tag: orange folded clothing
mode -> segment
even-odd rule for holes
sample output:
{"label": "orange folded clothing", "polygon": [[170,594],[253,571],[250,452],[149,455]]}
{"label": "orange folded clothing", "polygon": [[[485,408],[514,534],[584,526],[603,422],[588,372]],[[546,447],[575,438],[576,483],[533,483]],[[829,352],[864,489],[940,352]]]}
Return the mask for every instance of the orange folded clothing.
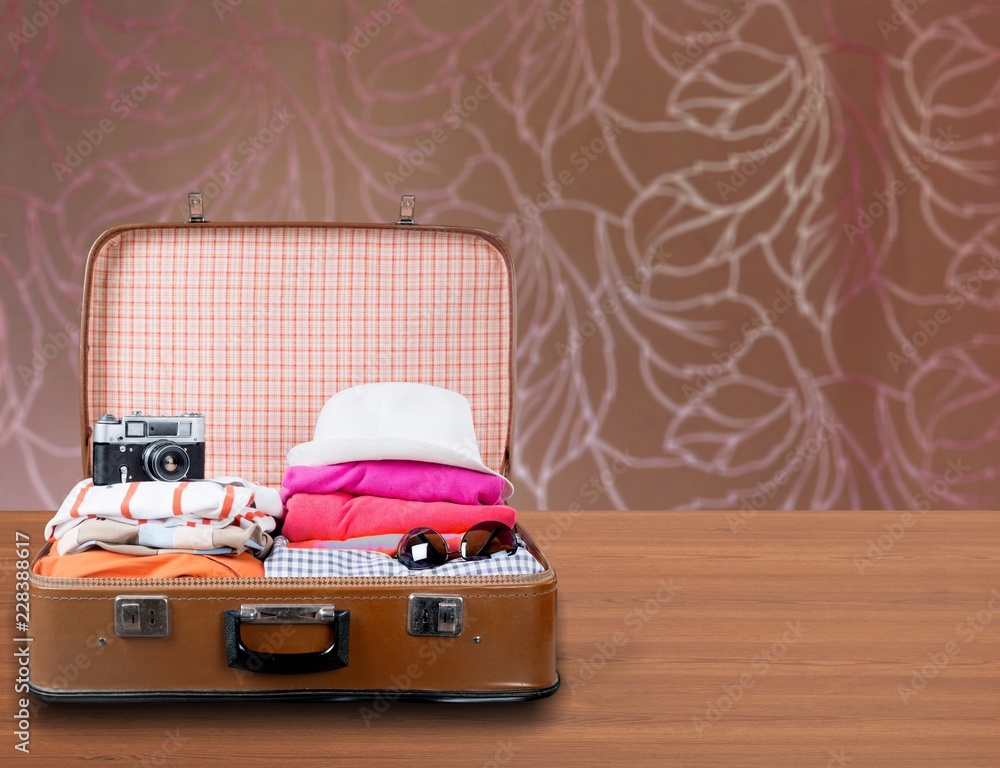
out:
{"label": "orange folded clothing", "polygon": [[248,552],[238,555],[205,555],[178,553],[138,556],[95,549],[73,554],[59,555],[53,550],[35,563],[34,572],[39,575],[63,578],[218,578],[241,577],[264,578],[264,564]]}

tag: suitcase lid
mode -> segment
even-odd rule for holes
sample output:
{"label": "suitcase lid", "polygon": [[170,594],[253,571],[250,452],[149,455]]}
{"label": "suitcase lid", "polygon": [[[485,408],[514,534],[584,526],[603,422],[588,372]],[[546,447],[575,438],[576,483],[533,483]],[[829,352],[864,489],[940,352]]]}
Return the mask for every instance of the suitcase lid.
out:
{"label": "suitcase lid", "polygon": [[81,332],[81,417],[85,475],[90,476],[92,426],[104,412],[124,416],[136,410],[155,415],[198,411],[206,416],[206,476],[237,475],[265,485],[279,485],[290,447],[312,439],[317,416],[328,397],[349,386],[378,381],[420,382],[454,389],[469,398],[481,455],[488,468],[509,475],[513,393],[514,303],[512,263],[505,243],[495,234],[480,230],[434,226],[301,223],[190,223],[125,225],[108,230],[92,246],[86,269]]}

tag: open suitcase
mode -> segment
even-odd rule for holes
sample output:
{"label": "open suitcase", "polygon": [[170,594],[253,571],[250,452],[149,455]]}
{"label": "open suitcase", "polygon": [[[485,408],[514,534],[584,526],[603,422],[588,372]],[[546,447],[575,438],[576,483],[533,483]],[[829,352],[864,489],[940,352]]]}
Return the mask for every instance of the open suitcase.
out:
{"label": "open suitcase", "polygon": [[[317,414],[329,396],[354,385],[383,381],[421,382],[461,392],[471,404],[477,441],[485,466],[507,476],[510,465],[514,372],[514,285],[510,254],[499,237],[481,230],[412,224],[413,197],[404,197],[399,222],[386,225],[306,223],[207,223],[200,214],[200,195],[191,195],[192,219],[186,223],[129,225],[110,229],[93,244],[86,271],[81,338],[81,412],[85,477],[91,474],[91,431],[101,414],[203,412],[207,417],[206,476],[237,475],[271,487],[280,484],[288,447],[310,438]],[[368,699],[513,700],[543,697],[556,691],[556,575],[528,534],[519,525],[516,532],[545,569],[538,574],[449,577],[421,571],[413,576],[177,579],[31,577],[30,691],[45,700],[96,701],[247,699],[332,700]]]}

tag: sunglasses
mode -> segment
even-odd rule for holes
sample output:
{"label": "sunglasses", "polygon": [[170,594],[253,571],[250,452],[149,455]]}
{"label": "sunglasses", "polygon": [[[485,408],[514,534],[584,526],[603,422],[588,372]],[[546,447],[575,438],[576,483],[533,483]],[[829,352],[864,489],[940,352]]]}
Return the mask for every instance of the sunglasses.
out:
{"label": "sunglasses", "polygon": [[516,535],[512,529],[504,523],[493,521],[477,523],[464,534],[458,551],[451,551],[443,535],[429,527],[420,527],[412,529],[403,536],[398,545],[396,555],[399,562],[409,569],[426,569],[442,565],[452,559],[459,557],[468,561],[482,560],[513,555],[519,547]]}

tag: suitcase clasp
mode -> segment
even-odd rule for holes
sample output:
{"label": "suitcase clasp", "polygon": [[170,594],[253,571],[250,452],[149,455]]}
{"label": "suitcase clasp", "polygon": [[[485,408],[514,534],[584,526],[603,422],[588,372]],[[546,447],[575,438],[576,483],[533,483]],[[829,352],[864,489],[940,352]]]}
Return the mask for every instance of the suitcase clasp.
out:
{"label": "suitcase clasp", "polygon": [[418,636],[442,636],[453,637],[461,634],[463,626],[463,612],[464,602],[462,596],[416,594],[411,594],[409,599],[408,630],[410,634]]}
{"label": "suitcase clasp", "polygon": [[142,595],[132,596],[123,595],[117,597],[114,604],[115,616],[115,632],[120,637],[165,637],[169,634],[168,602],[166,597]]}

